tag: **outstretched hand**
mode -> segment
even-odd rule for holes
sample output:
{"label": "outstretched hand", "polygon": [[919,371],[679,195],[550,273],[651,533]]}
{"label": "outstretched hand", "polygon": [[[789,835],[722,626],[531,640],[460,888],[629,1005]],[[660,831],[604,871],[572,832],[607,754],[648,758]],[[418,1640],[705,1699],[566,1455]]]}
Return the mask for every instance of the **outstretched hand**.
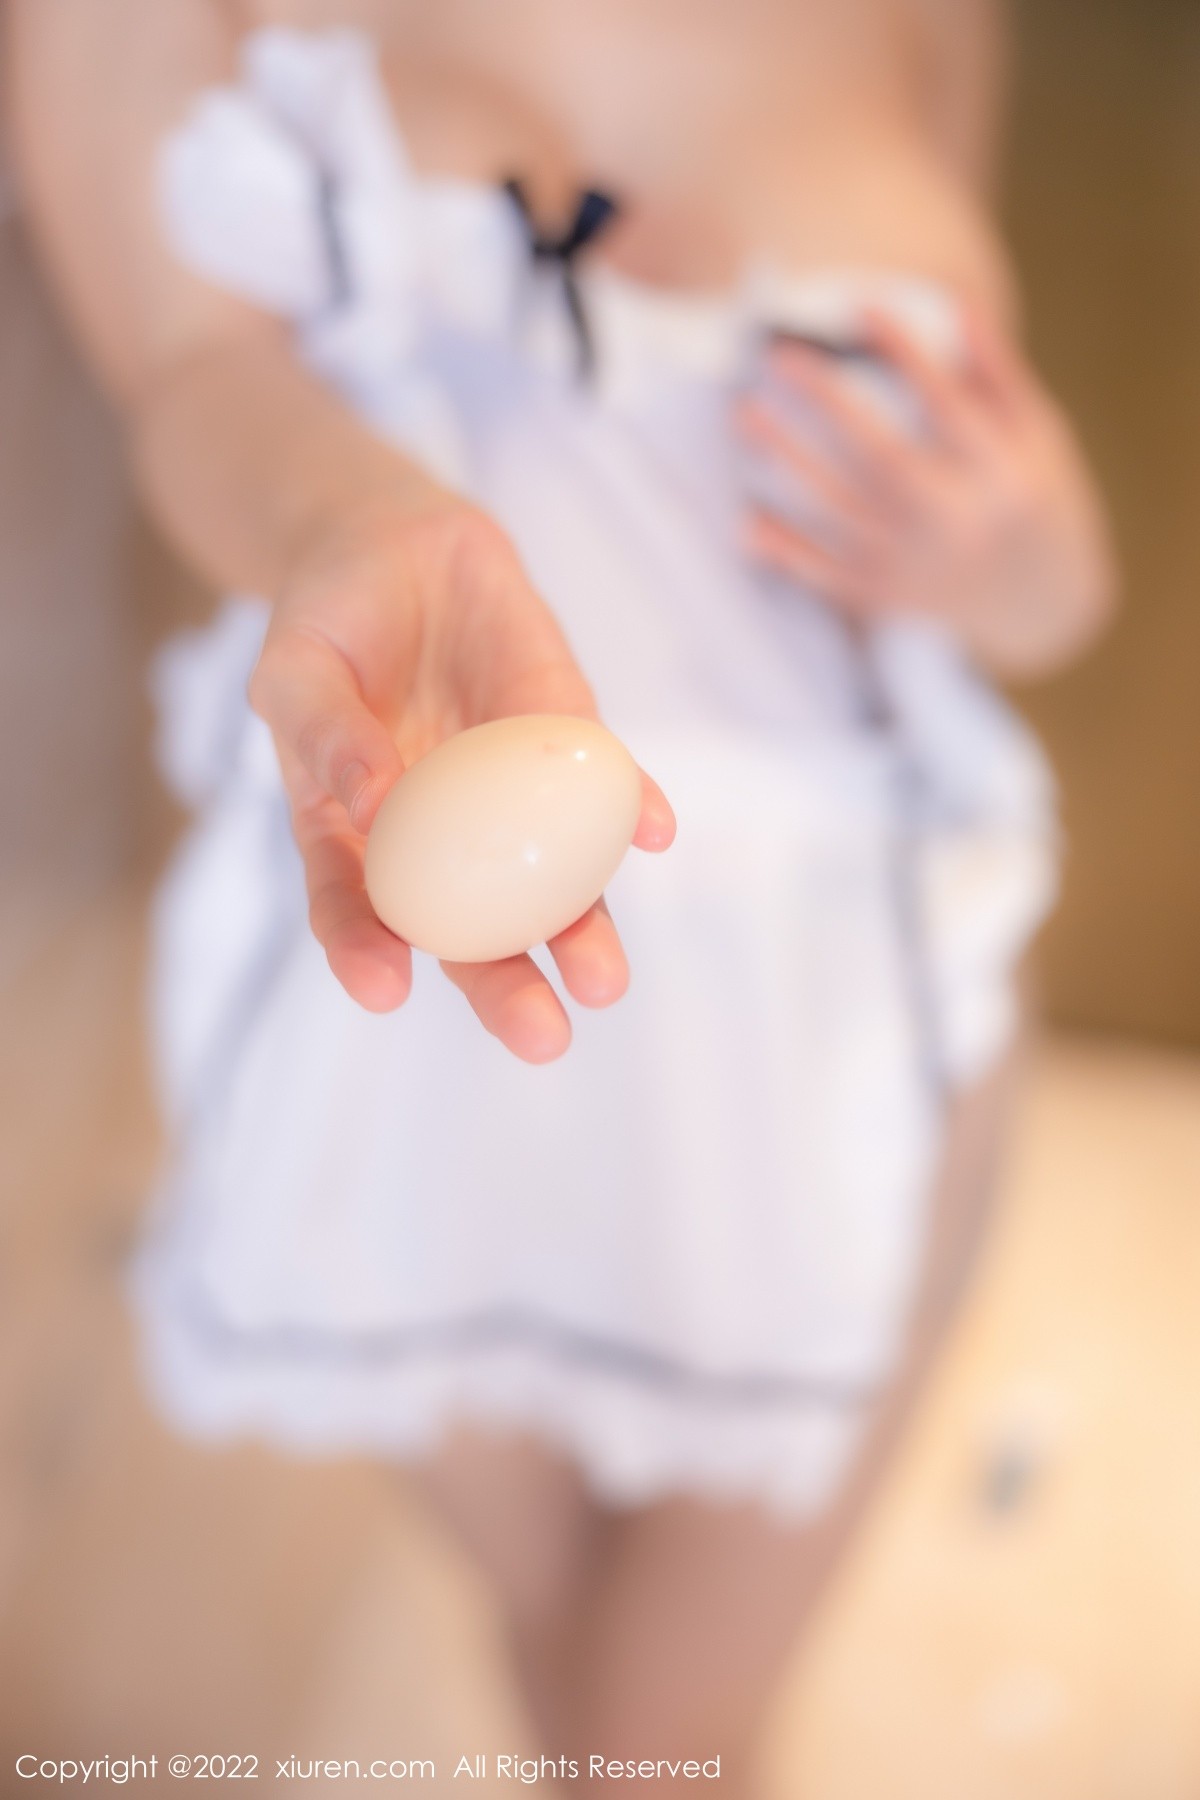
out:
{"label": "outstretched hand", "polygon": [[[364,518],[343,521],[306,552],[283,585],[250,687],[251,704],[272,729],[307,875],[311,925],[339,982],[356,1001],[372,1011],[391,1011],[406,1000],[413,980],[411,950],[381,923],[367,900],[363,873],[365,836],[386,793],[411,762],[460,729],[501,717],[538,711],[596,717],[594,699],[554,618],[530,584],[510,543],[496,524],[462,500],[447,496],[413,515],[377,508]],[[441,964],[486,1027],[521,1059],[543,1063],[563,1053],[570,1041],[570,1021],[551,984],[527,954],[491,964]],[[585,1006],[605,1007],[625,992],[629,966],[603,900],[548,945],[568,994]],[[665,850],[674,836],[674,817],[660,789],[644,775],[644,805],[633,843],[644,850]]]}

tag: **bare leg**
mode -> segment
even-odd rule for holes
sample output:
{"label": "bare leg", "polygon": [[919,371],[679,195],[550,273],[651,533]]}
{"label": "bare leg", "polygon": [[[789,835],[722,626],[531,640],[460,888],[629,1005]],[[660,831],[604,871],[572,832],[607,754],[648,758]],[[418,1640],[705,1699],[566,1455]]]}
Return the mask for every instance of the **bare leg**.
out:
{"label": "bare leg", "polygon": [[753,1758],[761,1720],[781,1668],[794,1649],[888,1462],[972,1267],[989,1208],[1011,1073],[1007,1070],[957,1107],[933,1214],[929,1254],[906,1362],[880,1411],[851,1480],[833,1510],[810,1526],[787,1527],[754,1505],[721,1508],[682,1498],[609,1520],[590,1587],[575,1619],[570,1752],[621,1758],[721,1758],[722,1792],[730,1800],[753,1792]]}
{"label": "bare leg", "polygon": [[832,1511],[811,1525],[787,1527],[755,1505],[720,1508],[682,1497],[627,1514],[603,1510],[591,1500],[574,1465],[536,1441],[462,1430],[414,1476],[490,1579],[507,1623],[515,1663],[533,1718],[550,1753],[575,1755],[586,1779],[586,1756],[721,1758],[722,1792],[730,1800],[752,1792],[752,1762],[759,1724],[777,1678],[879,1482],[972,1267],[989,1208],[1012,1071],[1008,1069],[956,1106],[932,1217],[929,1254],[906,1361],[881,1408],[853,1476]]}
{"label": "bare leg", "polygon": [[576,1467],[533,1438],[497,1435],[462,1427],[429,1462],[412,1469],[413,1478],[489,1580],[507,1632],[515,1668],[529,1711],[548,1752],[558,1754],[562,1741],[564,1709],[564,1655],[596,1548],[601,1516]]}

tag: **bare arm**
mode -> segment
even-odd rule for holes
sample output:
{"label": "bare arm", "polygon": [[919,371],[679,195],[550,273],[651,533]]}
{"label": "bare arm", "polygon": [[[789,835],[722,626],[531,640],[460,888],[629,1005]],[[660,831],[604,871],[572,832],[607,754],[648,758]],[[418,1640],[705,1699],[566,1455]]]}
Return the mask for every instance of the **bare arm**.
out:
{"label": "bare arm", "polygon": [[[405,762],[461,726],[516,712],[593,712],[590,693],[551,614],[534,591],[499,527],[368,430],[300,366],[279,323],[198,279],[175,262],[159,236],[154,193],[157,147],[200,88],[229,74],[235,44],[219,0],[11,0],[6,19],[7,94],[23,188],[43,255],[80,342],[128,420],[134,459],[148,502],[172,537],[215,583],[262,592],[273,604],[271,627],[251,685],[252,703],[272,728],[307,871],[312,924],[342,985],[368,1008],[385,1011],[404,1001],[412,978],[409,950],[376,919],[363,890],[363,835]],[[564,1008],[529,957],[498,964],[446,966],[486,1026],[519,1055],[538,1062],[562,1052],[570,1036]],[[570,994],[598,1006],[619,997],[627,972],[613,926],[601,904],[550,946]],[[637,843],[661,849],[671,838],[670,810],[650,782]]]}
{"label": "bare arm", "polygon": [[425,473],[374,437],[295,360],[284,327],[253,307],[208,286],[174,261],[159,232],[153,187],[156,148],[199,87],[228,76],[235,48],[219,7],[204,0],[10,0],[9,113],[35,232],[65,308],[100,377],[127,416],[136,465],[147,500],[170,535],[215,583],[275,594],[296,546],[346,506],[379,498],[419,508],[438,492]]}

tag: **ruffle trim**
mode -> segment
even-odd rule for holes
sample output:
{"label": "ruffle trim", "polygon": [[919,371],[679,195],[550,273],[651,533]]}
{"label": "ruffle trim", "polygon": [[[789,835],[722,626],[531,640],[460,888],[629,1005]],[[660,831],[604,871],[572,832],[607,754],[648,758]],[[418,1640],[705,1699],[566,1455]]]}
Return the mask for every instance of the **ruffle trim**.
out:
{"label": "ruffle trim", "polygon": [[372,1337],[241,1330],[202,1305],[193,1291],[147,1249],[132,1268],[132,1296],[141,1321],[147,1379],[162,1411],[175,1426],[206,1441],[256,1438],[294,1456],[372,1455],[389,1462],[425,1461],[457,1424],[505,1435],[532,1435],[575,1462],[598,1501],[617,1508],[642,1507],[681,1494],[719,1506],[755,1502],[789,1523],[812,1519],[835,1498],[870,1424],[879,1391],[874,1383],[758,1373],[721,1375],[516,1311],[490,1312]]}

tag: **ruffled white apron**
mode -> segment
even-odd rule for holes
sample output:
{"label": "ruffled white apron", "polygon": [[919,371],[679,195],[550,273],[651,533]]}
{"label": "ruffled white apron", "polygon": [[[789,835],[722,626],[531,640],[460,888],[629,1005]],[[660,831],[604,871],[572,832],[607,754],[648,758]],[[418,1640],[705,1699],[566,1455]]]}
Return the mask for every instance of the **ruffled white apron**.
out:
{"label": "ruffled white apron", "polygon": [[[865,302],[890,306],[944,355],[955,354],[958,314],[942,292],[896,277],[756,278],[713,301],[656,294],[593,265],[580,279],[597,355],[595,379],[579,381],[574,333],[554,273],[532,262],[519,211],[503,191],[413,175],[365,38],[271,30],[249,39],[238,84],[204,94],[163,151],[164,228],[192,267],[292,321],[300,354],[378,429],[474,496],[504,523],[565,628],[609,723],[667,789],[681,820],[677,846],[663,859],[630,855],[609,896],[634,968],[630,995],[611,1011],[581,1017],[567,1058],[544,1069],[519,1064],[483,1033],[433,965],[419,966],[412,1001],[387,1018],[363,1013],[338,989],[306,927],[302,881],[270,741],[243,696],[265,623],[261,601],[232,599],[209,629],[173,642],[157,668],[163,766],[197,818],[159,896],[155,1004],[164,1090],[178,1145],[135,1276],[153,1381],[175,1420],[199,1434],[258,1433],[298,1451],[421,1456],[454,1420],[537,1432],[576,1457],[598,1495],[624,1505],[670,1492],[759,1499],[794,1517],[815,1511],[834,1491],[904,1343],[948,1093],[984,1074],[1014,1028],[1013,967],[1052,896],[1055,825],[1045,766],[1024,731],[939,632],[905,623],[859,644],[818,600],[748,568],[736,545],[747,471],[727,431],[729,398],[766,321],[849,339]],[[847,377],[901,413],[906,401],[877,371],[847,362]]]}

